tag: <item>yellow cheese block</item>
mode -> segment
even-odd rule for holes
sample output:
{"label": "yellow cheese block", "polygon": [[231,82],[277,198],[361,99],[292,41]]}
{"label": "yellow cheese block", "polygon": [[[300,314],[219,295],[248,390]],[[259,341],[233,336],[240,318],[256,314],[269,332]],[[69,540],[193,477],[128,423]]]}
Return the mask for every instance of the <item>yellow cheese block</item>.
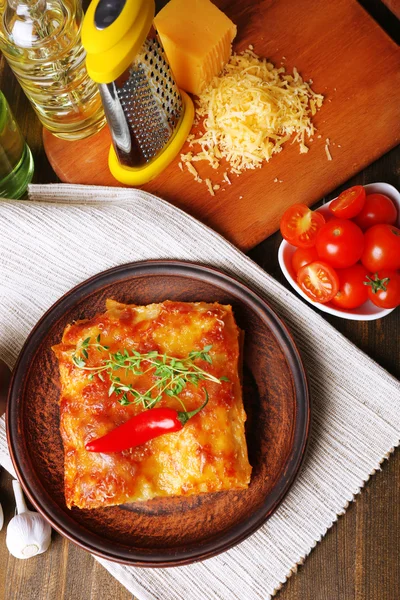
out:
{"label": "yellow cheese block", "polygon": [[170,0],[166,6],[157,14],[154,23],[159,35],[178,86],[187,92],[198,95],[211,80],[215,76],[219,74],[231,55],[231,44],[236,34],[236,25],[209,0]]}

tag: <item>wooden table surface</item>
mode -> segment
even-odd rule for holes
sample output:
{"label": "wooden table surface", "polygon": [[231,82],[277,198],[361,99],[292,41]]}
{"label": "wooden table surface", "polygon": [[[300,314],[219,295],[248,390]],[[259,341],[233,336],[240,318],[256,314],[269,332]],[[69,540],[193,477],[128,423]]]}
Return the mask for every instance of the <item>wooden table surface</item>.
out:
{"label": "wooden table surface", "polygon": [[[297,572],[275,597],[280,600],[398,600],[400,596],[400,452],[396,451],[392,457],[382,465],[382,470],[373,476],[356,500],[332,527]],[[101,600],[106,597],[115,600],[132,600],[132,595],[87,553],[54,533],[51,549],[42,556],[26,561],[14,559],[8,552],[5,544],[6,526],[0,533],[0,598],[6,600]],[[355,322],[324,315],[331,324],[392,374],[400,379],[400,308],[383,320],[368,322]],[[40,125],[8,66],[3,59],[0,63],[0,89],[5,93],[34,156],[35,170],[34,182],[49,183],[58,181],[43,151]],[[400,187],[400,152],[396,148],[348,182],[345,186],[382,181]],[[277,251],[281,239],[279,234],[275,234],[251,251],[249,256],[282,283],[287,286],[278,266]],[[393,16],[378,0],[364,0],[363,3],[388,32],[394,34],[398,24]],[[0,495],[6,525],[13,514],[14,506],[10,475],[1,469],[0,476]],[[168,591],[160,590],[159,600],[168,600]],[[328,195],[328,200],[336,195],[337,190]]]}

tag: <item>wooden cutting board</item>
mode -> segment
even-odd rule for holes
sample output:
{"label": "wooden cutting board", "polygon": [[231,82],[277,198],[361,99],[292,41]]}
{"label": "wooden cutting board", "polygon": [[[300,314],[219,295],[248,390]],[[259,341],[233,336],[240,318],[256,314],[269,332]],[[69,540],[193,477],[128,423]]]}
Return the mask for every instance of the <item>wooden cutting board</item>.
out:
{"label": "wooden cutting board", "polygon": [[[243,173],[240,177],[232,175],[232,186],[222,184],[223,168],[216,172],[202,163],[196,164],[203,178],[208,177],[222,186],[212,198],[205,185],[197,183],[187,171],[181,172],[178,157],[157,179],[142,187],[195,216],[218,231],[242,249],[249,250],[277,229],[281,215],[287,207],[298,201],[311,205],[396,145],[400,139],[400,49],[355,0],[239,0],[220,0],[217,4],[239,27],[233,50],[241,51],[251,44],[258,55],[267,57],[277,65],[284,64],[289,71],[295,66],[306,80],[313,80],[313,89],[325,96],[325,103],[313,120],[318,130],[307,154],[300,154],[298,145],[287,143],[283,150],[260,169]],[[65,142],[44,131],[44,142],[47,155],[56,173],[63,182],[116,186],[120,185],[108,171],[107,161],[110,138],[106,128],[96,136],[77,142]],[[329,138],[332,161],[328,161],[325,150],[325,140]]]}

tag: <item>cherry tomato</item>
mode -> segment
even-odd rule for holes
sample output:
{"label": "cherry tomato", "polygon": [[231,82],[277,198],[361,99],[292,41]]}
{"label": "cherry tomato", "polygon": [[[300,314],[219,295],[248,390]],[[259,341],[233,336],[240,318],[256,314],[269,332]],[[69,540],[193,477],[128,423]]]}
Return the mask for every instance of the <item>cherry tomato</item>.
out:
{"label": "cherry tomato", "polygon": [[303,266],[312,262],[318,261],[318,255],[314,246],[310,248],[298,248],[294,253],[292,257],[292,266],[296,274],[299,270]]}
{"label": "cherry tomato", "polygon": [[281,220],[280,229],[283,237],[291,244],[295,246],[304,248],[314,246],[317,233],[325,222],[324,217],[320,213],[311,211],[305,204],[295,204],[284,213]]}
{"label": "cherry tomato", "polygon": [[330,211],[338,218],[351,219],[360,213],[366,201],[366,193],[364,187],[360,185],[358,186],[354,186],[344,191],[334,200],[333,200],[329,206]]}
{"label": "cherry tomato", "polygon": [[366,285],[368,288],[368,295],[371,301],[377,306],[384,308],[394,308],[400,305],[400,274],[393,270],[380,270],[367,280]]}
{"label": "cherry tomato", "polygon": [[362,254],[361,261],[366,268],[371,272],[375,272],[384,269],[388,269],[393,270],[400,269],[400,230],[392,225],[380,224],[372,227],[365,232],[364,237],[364,250]]}
{"label": "cherry tomato", "polygon": [[318,233],[316,243],[316,249],[321,260],[326,262],[335,268],[345,268],[353,265],[361,258],[364,244],[363,234],[360,228],[351,221],[337,218],[331,220],[322,227]]}
{"label": "cherry tomato", "polygon": [[339,285],[339,279],[335,270],[329,265],[321,261],[318,261],[302,266],[297,275],[297,282],[302,291],[311,299],[316,302],[325,303],[331,300],[337,293]]}
{"label": "cherry tomato", "polygon": [[363,231],[377,224],[395,224],[397,219],[397,211],[396,207],[390,198],[382,194],[375,193],[367,195],[365,203],[359,214],[355,217],[354,221]]}
{"label": "cherry tomato", "polygon": [[362,264],[357,264],[344,269],[338,269],[337,274],[339,278],[339,289],[336,295],[332,298],[332,302],[334,305],[344,309],[352,309],[361,306],[368,298],[368,290],[365,284],[366,278],[369,274],[369,272]]}

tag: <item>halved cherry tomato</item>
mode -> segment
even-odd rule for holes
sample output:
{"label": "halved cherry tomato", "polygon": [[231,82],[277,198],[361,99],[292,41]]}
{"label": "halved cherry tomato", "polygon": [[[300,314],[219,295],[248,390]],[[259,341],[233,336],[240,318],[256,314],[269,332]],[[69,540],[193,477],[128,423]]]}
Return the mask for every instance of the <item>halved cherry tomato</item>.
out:
{"label": "halved cherry tomato", "polygon": [[382,194],[374,193],[366,196],[366,200],[364,206],[354,220],[354,221],[363,231],[377,224],[395,224],[397,217],[397,210],[395,205],[390,198]]}
{"label": "halved cherry tomato", "polygon": [[283,237],[291,244],[295,246],[304,248],[311,247],[315,245],[316,236],[319,230],[325,222],[323,215],[317,212],[313,212],[305,204],[295,204],[288,209],[283,215],[281,220],[280,229]]}
{"label": "halved cherry tomato", "polygon": [[366,193],[364,187],[360,185],[358,186],[354,186],[344,191],[334,200],[333,200],[329,206],[330,211],[338,218],[351,219],[360,213],[366,201]]}
{"label": "halved cherry tomato", "polygon": [[384,269],[396,270],[400,268],[400,230],[392,225],[380,224],[372,227],[365,232],[364,237],[365,244],[361,259],[364,266],[371,272],[375,272]]}
{"label": "halved cherry tomato", "polygon": [[365,284],[368,288],[368,295],[371,301],[377,306],[384,308],[394,308],[400,305],[400,274],[393,270],[381,270],[376,273],[365,282]]}
{"label": "halved cherry tomato", "polygon": [[339,289],[336,295],[332,298],[332,302],[334,305],[344,309],[352,309],[361,306],[368,298],[368,290],[365,285],[365,281],[370,272],[361,264],[357,264],[344,269],[338,269],[337,274],[339,278]]}
{"label": "halved cherry tomato", "polygon": [[360,258],[362,254],[364,245],[363,233],[360,228],[351,221],[343,219],[335,219],[331,220],[322,227],[317,234],[316,247],[319,256],[321,260],[326,262],[335,268],[345,268],[354,265]]}
{"label": "halved cherry tomato", "polygon": [[296,274],[300,268],[312,262],[317,261],[319,258],[315,246],[310,248],[297,248],[292,257],[292,266]]}
{"label": "halved cherry tomato", "polygon": [[303,266],[299,271],[297,275],[297,282],[302,291],[311,299],[316,302],[325,303],[331,300],[337,293],[339,285],[339,279],[335,270],[330,266],[324,262],[318,261]]}

